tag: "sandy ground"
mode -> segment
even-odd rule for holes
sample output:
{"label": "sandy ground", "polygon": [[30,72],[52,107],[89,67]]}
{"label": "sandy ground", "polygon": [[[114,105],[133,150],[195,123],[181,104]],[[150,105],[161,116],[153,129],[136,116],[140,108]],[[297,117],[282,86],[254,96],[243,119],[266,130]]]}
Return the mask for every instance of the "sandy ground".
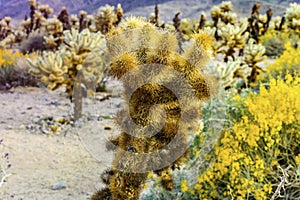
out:
{"label": "sandy ground", "polygon": [[[16,88],[7,93],[0,92],[0,139],[3,139],[3,144],[0,145],[0,154],[5,153],[9,153],[9,160],[13,166],[6,171],[11,175],[0,189],[0,200],[8,200],[12,199],[21,200],[51,200],[55,199],[62,200],[72,199],[79,200],[90,199],[91,195],[98,189],[103,187],[99,177],[102,171],[108,167],[112,159],[112,153],[105,150],[105,140],[112,134],[117,134],[119,130],[115,126],[111,118],[116,111],[120,108],[121,99],[119,94],[121,89],[120,84],[112,82],[108,87],[109,95],[112,95],[109,99],[101,101],[86,101],[84,104],[84,114],[92,116],[98,116],[99,121],[83,122],[75,127],[70,127],[67,131],[48,134],[43,133],[38,130],[31,130],[27,127],[39,119],[46,117],[66,117],[72,113],[72,107],[62,88],[56,91],[49,91],[43,88]],[[64,187],[54,190],[53,187],[62,182]],[[99,94],[104,96],[108,94]]]}

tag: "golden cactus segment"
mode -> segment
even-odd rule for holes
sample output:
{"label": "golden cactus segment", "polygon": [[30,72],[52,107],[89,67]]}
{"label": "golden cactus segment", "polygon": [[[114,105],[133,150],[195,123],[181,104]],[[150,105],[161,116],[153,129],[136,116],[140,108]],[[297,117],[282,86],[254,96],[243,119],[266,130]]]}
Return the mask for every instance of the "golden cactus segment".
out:
{"label": "golden cactus segment", "polygon": [[147,57],[147,62],[150,63],[164,64],[166,65],[170,64],[172,55],[172,53],[177,51],[178,47],[178,43],[176,34],[170,32],[166,32],[162,34],[161,34],[156,37],[150,37],[149,47],[150,51],[149,55]]}
{"label": "golden cactus segment", "polygon": [[109,69],[111,74],[115,77],[119,79],[126,73],[130,70],[131,70],[139,64],[139,63],[134,54],[132,53],[124,53],[111,62],[110,68]]}

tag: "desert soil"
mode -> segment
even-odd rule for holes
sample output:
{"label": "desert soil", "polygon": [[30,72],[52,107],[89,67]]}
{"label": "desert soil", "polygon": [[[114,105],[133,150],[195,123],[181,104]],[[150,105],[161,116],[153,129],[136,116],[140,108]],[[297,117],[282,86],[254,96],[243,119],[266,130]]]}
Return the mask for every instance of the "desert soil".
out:
{"label": "desert soil", "polygon": [[38,128],[33,128],[38,121],[50,117],[54,119],[67,118],[72,114],[72,105],[64,92],[63,88],[56,91],[50,91],[45,88],[27,87],[20,87],[12,89],[10,92],[0,92],[0,139],[4,140],[0,147],[0,154],[5,153],[9,153],[9,160],[12,165],[7,171],[10,175],[0,189],[0,200],[70,200],[81,200],[90,199],[91,195],[103,186],[100,179],[100,173],[110,165],[113,156],[112,152],[107,152],[105,148],[105,142],[110,135],[117,134],[119,131],[112,119],[113,115],[120,109],[121,100],[120,95],[121,87],[119,83],[115,81],[109,81],[107,87],[109,92],[103,93],[99,93],[97,99],[88,99],[84,101],[83,111],[84,115],[98,120],[89,120],[83,121],[75,125],[61,125],[68,127],[52,132],[50,131],[46,132]]}

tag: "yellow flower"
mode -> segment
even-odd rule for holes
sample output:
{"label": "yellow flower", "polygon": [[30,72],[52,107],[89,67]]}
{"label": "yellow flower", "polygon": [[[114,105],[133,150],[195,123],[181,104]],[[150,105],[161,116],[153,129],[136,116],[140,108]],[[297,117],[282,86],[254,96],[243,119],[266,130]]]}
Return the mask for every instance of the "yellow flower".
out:
{"label": "yellow flower", "polygon": [[151,172],[149,172],[147,176],[148,179],[152,179],[153,177],[153,173]]}
{"label": "yellow flower", "polygon": [[186,192],[188,191],[188,185],[187,180],[183,180],[181,183],[181,191],[185,193]]}

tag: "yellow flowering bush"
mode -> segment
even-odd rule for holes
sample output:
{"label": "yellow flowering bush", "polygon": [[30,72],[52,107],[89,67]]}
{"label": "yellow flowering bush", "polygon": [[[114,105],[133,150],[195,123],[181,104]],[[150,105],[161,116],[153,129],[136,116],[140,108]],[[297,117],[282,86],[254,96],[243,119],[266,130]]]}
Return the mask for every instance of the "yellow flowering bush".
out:
{"label": "yellow flowering bush", "polygon": [[[300,196],[299,182],[300,158],[300,100],[299,96],[300,86],[300,73],[286,75],[285,79],[277,79],[271,78],[269,84],[265,86],[261,85],[258,92],[248,91],[244,91],[239,95],[230,91],[229,95],[237,95],[226,99],[227,104],[226,115],[223,125],[223,130],[216,143],[210,150],[205,147],[206,140],[212,140],[212,134],[214,134],[214,124],[209,125],[205,118],[209,110],[203,109],[204,115],[204,126],[199,135],[193,140],[193,144],[190,147],[190,158],[187,162],[184,168],[174,172],[173,175],[175,182],[175,189],[171,192],[166,191],[157,185],[153,186],[151,190],[147,189],[148,193],[142,199],[144,200],[153,199],[187,199],[191,200],[195,199],[235,199],[239,200],[250,199],[262,200],[269,199],[275,192],[281,180],[282,172],[278,167],[285,168],[291,164],[293,167],[288,178],[289,184],[285,185],[285,191],[280,194],[289,199],[295,199]],[[214,112],[212,106],[210,106],[210,112]],[[214,107],[218,107],[217,103]]]}
{"label": "yellow flowering bush", "polygon": [[36,78],[32,76],[28,73],[28,68],[26,68],[26,65],[21,66],[19,65],[19,61],[23,59],[28,57],[28,54],[24,55],[21,53],[17,51],[15,51],[11,49],[0,48],[0,90],[3,89],[9,89],[9,88],[21,85],[24,86],[36,86],[37,84],[37,78]]}
{"label": "yellow flowering bush", "polygon": [[[277,170],[277,166],[287,167],[290,163],[295,168],[299,167],[300,123],[300,101],[299,97],[300,85],[300,77],[298,73],[294,77],[288,73],[284,80],[278,79],[271,79],[268,88],[261,86],[259,94],[251,93],[247,97],[238,99],[241,103],[246,105],[246,109],[243,114],[240,120],[236,120],[231,128],[226,129],[218,144],[214,149],[211,167],[199,175],[197,184],[195,184],[194,188],[198,194],[200,199],[224,198],[245,199],[269,199],[279,183],[278,178],[282,175]],[[299,195],[300,190],[292,183],[295,177],[291,177],[291,184],[285,190]]]}
{"label": "yellow flowering bush", "polygon": [[3,68],[8,67],[14,64],[16,60],[17,59],[23,56],[23,54],[19,52],[13,52],[13,50],[11,49],[1,49],[0,47],[0,67]]}
{"label": "yellow flowering bush", "polygon": [[269,74],[273,76],[278,76],[276,75],[285,74],[287,70],[288,71],[291,73],[294,71],[299,71],[300,69],[300,47],[294,48],[291,42],[287,42],[285,45],[285,50],[281,56],[273,63],[268,66],[267,69],[267,74]]}

